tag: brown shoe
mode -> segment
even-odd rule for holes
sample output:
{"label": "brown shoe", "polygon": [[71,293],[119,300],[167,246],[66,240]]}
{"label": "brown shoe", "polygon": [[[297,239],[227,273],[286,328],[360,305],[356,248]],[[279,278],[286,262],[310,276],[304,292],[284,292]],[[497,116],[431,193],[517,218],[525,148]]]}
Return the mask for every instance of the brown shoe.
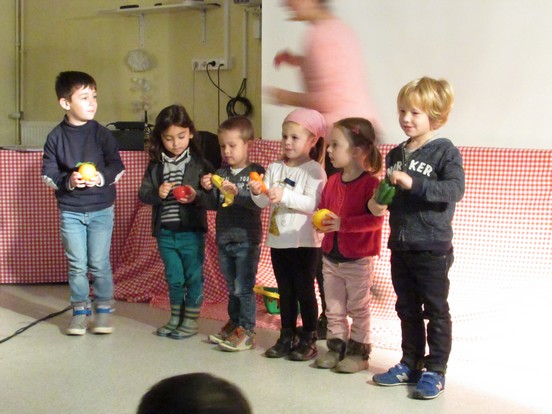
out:
{"label": "brown shoe", "polygon": [[315,362],[316,367],[320,368],[329,369],[334,368],[338,363],[344,359],[346,348],[346,343],[342,340],[338,338],[332,338],[327,340],[328,352],[325,354],[317,358]]}
{"label": "brown shoe", "polygon": [[337,364],[335,368],[337,372],[344,373],[355,373],[363,370],[368,369],[368,361],[371,350],[371,345],[357,342],[349,338],[345,358]]}

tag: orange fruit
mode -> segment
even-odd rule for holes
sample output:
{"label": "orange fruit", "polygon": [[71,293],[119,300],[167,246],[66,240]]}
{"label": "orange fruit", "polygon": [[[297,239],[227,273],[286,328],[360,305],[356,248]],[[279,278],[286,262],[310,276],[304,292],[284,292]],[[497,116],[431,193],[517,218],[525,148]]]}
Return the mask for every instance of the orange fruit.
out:
{"label": "orange fruit", "polygon": [[93,163],[83,163],[79,166],[78,170],[83,180],[88,181],[92,180],[95,177],[96,169]]}
{"label": "orange fruit", "polygon": [[330,210],[326,209],[319,209],[313,214],[312,218],[312,222],[315,227],[321,230],[323,226],[324,226],[322,222],[327,218],[326,215],[331,212]]}

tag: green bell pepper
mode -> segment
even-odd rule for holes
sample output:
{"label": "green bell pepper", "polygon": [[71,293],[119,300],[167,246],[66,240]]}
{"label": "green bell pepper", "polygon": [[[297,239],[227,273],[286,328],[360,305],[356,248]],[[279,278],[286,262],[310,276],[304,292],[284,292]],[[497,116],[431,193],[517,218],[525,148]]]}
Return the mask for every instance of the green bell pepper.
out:
{"label": "green bell pepper", "polygon": [[396,187],[391,184],[386,177],[386,179],[382,180],[378,186],[375,193],[375,200],[377,204],[384,205],[389,205],[392,201],[395,195],[396,191]]}

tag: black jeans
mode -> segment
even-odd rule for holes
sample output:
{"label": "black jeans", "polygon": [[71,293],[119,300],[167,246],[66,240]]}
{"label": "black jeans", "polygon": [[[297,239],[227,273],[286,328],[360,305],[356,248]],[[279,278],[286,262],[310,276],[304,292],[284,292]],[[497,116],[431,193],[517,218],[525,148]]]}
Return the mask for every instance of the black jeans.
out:
{"label": "black jeans", "polygon": [[281,325],[283,329],[296,327],[299,302],[304,332],[316,332],[318,314],[318,305],[315,293],[314,282],[318,263],[320,259],[321,249],[317,248],[300,247],[300,248],[279,249],[271,248],[271,258],[280,296]]}
{"label": "black jeans", "polygon": [[[454,260],[452,249],[448,251],[391,251],[391,271],[394,290],[397,295],[396,310],[401,321],[402,341],[402,357],[401,362],[414,369],[425,367],[428,371],[439,371],[445,373],[451,349],[452,337],[452,324],[449,309],[448,298],[450,283],[448,277],[449,270]],[[428,319],[427,328],[427,342],[430,354],[425,355],[426,339],[426,327],[423,319]]]}

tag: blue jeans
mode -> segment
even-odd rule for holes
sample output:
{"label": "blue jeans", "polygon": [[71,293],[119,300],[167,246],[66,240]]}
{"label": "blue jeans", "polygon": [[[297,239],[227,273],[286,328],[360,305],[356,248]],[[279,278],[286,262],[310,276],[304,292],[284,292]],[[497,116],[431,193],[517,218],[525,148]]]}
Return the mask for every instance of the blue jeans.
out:
{"label": "blue jeans", "polygon": [[107,301],[113,299],[113,278],[110,260],[110,251],[114,217],[114,206],[99,211],[84,213],[60,210],[61,238],[69,264],[69,284],[71,291],[71,302],[90,302],[89,295],[90,287],[88,272],[90,273],[96,299],[102,301]]}
{"label": "blue jeans", "polygon": [[171,305],[184,305],[190,308],[199,308],[203,301],[203,270],[205,241],[205,237],[204,233],[196,232],[176,232],[162,228],[157,238],[158,249],[165,267],[165,274],[169,291],[169,296]]}
{"label": "blue jeans", "polygon": [[256,320],[256,305],[255,296],[253,289],[255,283],[260,255],[260,249],[259,244],[246,242],[240,243],[235,242],[218,246],[218,254],[220,267],[226,281],[229,293],[228,312],[230,320],[248,330],[252,330],[255,326]]}

